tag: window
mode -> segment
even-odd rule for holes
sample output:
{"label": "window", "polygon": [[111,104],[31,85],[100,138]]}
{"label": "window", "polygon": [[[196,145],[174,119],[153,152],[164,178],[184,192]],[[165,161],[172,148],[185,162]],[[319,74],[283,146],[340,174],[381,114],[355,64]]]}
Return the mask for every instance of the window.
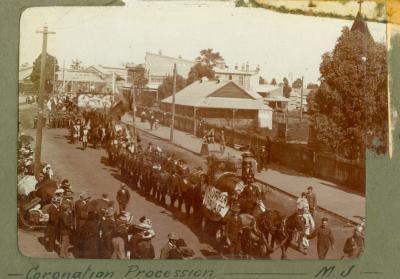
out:
{"label": "window", "polygon": [[229,74],[229,80],[232,80],[232,76],[233,75]]}
{"label": "window", "polygon": [[151,79],[151,83],[161,84],[163,82],[164,78],[160,77],[152,77]]}
{"label": "window", "polygon": [[239,76],[239,85],[242,86],[244,85],[244,77],[243,76]]}

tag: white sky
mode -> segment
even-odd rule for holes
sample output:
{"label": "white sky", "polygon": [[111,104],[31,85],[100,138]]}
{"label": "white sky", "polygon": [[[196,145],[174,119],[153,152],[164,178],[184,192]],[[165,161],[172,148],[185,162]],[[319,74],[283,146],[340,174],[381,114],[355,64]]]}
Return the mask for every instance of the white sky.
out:
{"label": "white sky", "polygon": [[[180,55],[186,59],[196,59],[201,49],[210,48],[220,52],[229,66],[249,62],[251,68],[260,65],[262,75],[269,81],[275,76],[278,81],[292,73],[294,78],[305,75],[305,83],[317,81],[319,76],[319,66],[322,54],[333,49],[343,26],[351,26],[352,21],[324,18],[319,18],[277,13],[263,9],[247,8],[234,8],[230,3],[213,3],[203,4],[183,2],[152,2],[133,2],[127,7],[66,7],[32,8],[25,11],[21,18],[20,64],[27,62],[31,64],[41,51],[42,35],[35,32],[46,25],[57,34],[49,35],[48,46],[48,53],[57,57],[60,67],[64,61],[68,67],[74,58],[79,58],[86,67],[95,64],[118,66],[126,62],[143,63],[146,51],[157,53],[160,48],[163,54],[176,57]],[[370,23],[368,25],[375,40],[382,42],[386,40],[386,24]]]}

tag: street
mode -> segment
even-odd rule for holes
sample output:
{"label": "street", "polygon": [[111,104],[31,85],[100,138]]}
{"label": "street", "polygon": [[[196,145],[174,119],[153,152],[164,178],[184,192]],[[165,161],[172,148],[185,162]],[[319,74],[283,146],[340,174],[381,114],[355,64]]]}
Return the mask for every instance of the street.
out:
{"label": "street", "polygon": [[[44,129],[43,138],[42,161],[50,163],[54,171],[56,180],[69,179],[74,192],[74,199],[78,200],[80,191],[88,191],[95,198],[100,198],[103,193],[108,194],[111,200],[115,200],[116,193],[120,186],[121,178],[119,171],[115,168],[107,165],[107,155],[104,149],[93,149],[90,144],[86,150],[81,150],[81,144],[70,144],[68,138],[68,129]],[[126,210],[133,214],[135,223],[142,215],[151,219],[156,233],[153,243],[156,253],[156,259],[159,255],[161,248],[167,241],[167,235],[171,232],[177,233],[179,237],[183,238],[191,249],[195,251],[195,258],[219,258],[216,252],[203,237],[199,228],[193,226],[191,219],[187,219],[183,213],[172,211],[167,207],[163,207],[154,202],[151,198],[147,199],[141,195],[131,190],[131,199]],[[322,217],[328,217],[329,225],[333,232],[335,239],[335,249],[328,252],[327,259],[337,259],[342,257],[345,239],[352,235],[352,229],[344,220],[333,215],[317,211],[315,218],[317,227]],[[188,162],[191,168],[201,166],[206,169],[205,159],[167,142],[151,136],[145,133],[140,133],[144,147],[149,141],[167,151]],[[21,252],[27,256],[54,258],[54,254],[48,253],[38,241],[43,233],[19,230],[19,247]],[[287,215],[292,214],[296,208],[296,201],[292,198],[271,188],[267,194],[267,207],[278,210]],[[34,112],[34,106],[28,106],[19,111],[22,130],[25,134],[35,136],[35,130],[31,129]],[[307,256],[289,247],[288,254],[288,259],[317,259],[315,238],[311,243]],[[272,254],[273,259],[280,259],[280,250]]]}

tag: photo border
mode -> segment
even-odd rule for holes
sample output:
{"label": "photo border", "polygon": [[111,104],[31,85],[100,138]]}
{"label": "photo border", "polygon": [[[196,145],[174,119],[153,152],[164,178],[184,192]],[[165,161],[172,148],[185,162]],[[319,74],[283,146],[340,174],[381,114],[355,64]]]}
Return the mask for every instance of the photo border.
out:
{"label": "photo border", "polygon": [[[34,277],[37,272],[48,272],[57,273],[69,272],[76,275],[80,271],[84,279],[90,278],[91,273],[88,269],[97,272],[91,278],[96,278],[98,272],[113,272],[112,278],[173,278],[177,271],[192,270],[213,271],[205,276],[184,278],[330,278],[398,278],[400,269],[399,259],[400,253],[400,201],[400,178],[399,141],[398,123],[393,133],[393,156],[377,156],[371,153],[367,153],[366,201],[367,225],[365,253],[358,259],[354,260],[225,260],[103,260],[69,259],[37,259],[24,256],[18,251],[17,234],[17,209],[16,205],[17,165],[18,83],[20,18],[23,11],[30,7],[63,6],[114,6],[123,5],[123,1],[97,0],[55,0],[51,1],[29,0],[1,0],[0,5],[1,71],[0,91],[2,99],[0,103],[1,154],[0,165],[0,178],[2,190],[0,197],[0,212],[2,229],[0,233],[1,253],[0,278],[20,278],[39,279]],[[389,82],[392,108],[400,108],[398,95],[400,84],[400,35],[391,44],[392,48],[389,53]],[[124,276],[129,269],[137,268],[147,272],[135,277],[133,273]]]}

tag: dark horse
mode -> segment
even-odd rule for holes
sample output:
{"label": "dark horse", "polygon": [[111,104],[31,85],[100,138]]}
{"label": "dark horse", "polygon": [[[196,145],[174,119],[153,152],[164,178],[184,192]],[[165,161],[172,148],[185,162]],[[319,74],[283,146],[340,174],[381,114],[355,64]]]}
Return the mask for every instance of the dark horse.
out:
{"label": "dark horse", "polygon": [[296,212],[288,217],[282,215],[276,210],[269,210],[257,216],[257,226],[263,233],[266,239],[269,240],[269,236],[271,236],[270,247],[273,249],[275,242],[281,250],[281,259],[286,259],[287,257],[286,252],[292,241],[296,232],[304,232],[304,221],[303,217]]}

